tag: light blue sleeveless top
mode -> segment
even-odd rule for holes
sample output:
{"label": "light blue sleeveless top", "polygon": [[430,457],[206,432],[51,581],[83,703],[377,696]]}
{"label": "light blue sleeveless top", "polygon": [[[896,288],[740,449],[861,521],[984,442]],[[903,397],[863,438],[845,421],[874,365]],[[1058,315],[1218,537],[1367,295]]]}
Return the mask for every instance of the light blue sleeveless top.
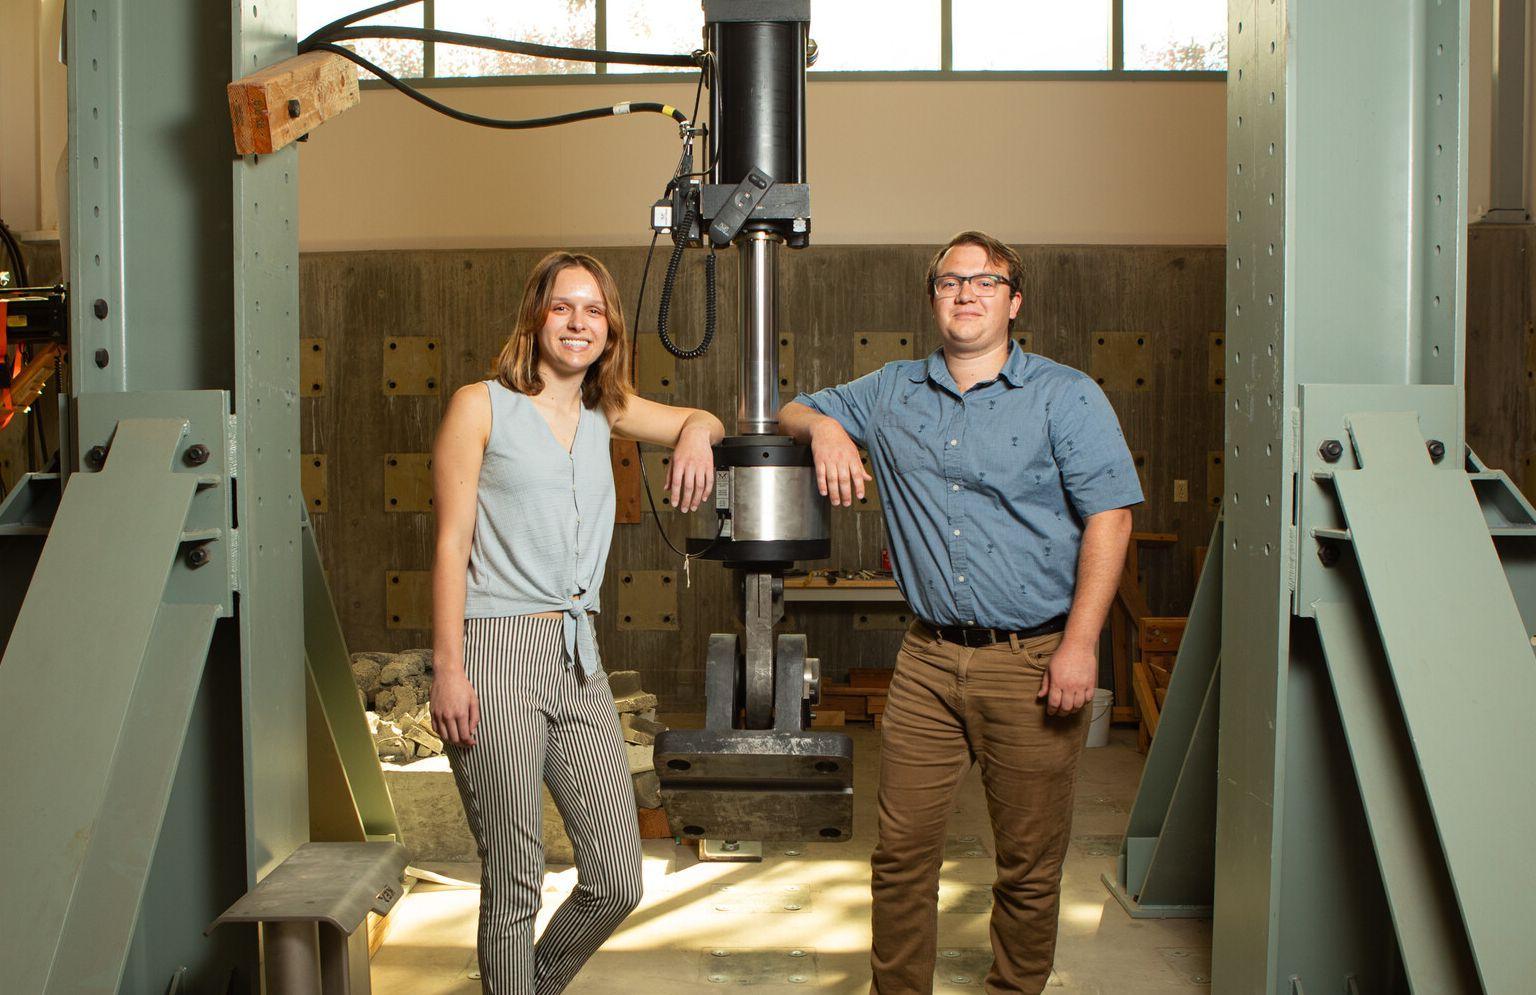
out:
{"label": "light blue sleeveless top", "polygon": [[567,666],[579,663],[587,675],[602,669],[589,613],[599,612],[599,593],[614,528],[616,501],[610,454],[610,426],[602,411],[581,408],[571,452],[564,449],[530,399],[493,379],[485,381],[491,399],[492,425],[477,486],[477,513],[467,573],[465,618],[502,617],[550,611],[563,611]]}

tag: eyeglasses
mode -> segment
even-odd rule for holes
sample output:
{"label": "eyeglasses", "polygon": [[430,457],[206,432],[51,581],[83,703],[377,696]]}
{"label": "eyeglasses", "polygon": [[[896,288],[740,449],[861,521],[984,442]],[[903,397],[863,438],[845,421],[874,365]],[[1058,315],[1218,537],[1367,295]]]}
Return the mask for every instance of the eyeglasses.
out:
{"label": "eyeglasses", "polygon": [[978,297],[990,297],[996,294],[1000,285],[1013,286],[1012,281],[1002,275],[990,273],[983,273],[967,276],[956,274],[944,274],[933,279],[931,285],[934,296],[938,298],[951,298],[957,296],[962,285],[968,282],[974,295]]}

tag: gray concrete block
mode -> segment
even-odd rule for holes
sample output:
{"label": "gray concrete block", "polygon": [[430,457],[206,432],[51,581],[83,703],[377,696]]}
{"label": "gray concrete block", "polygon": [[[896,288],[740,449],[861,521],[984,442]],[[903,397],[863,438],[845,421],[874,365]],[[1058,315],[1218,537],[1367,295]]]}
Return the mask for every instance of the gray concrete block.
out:
{"label": "gray concrete block", "polygon": [[432,670],[433,651],[429,648],[415,648],[405,650],[393,655],[393,660],[402,663],[411,674],[430,674]]}
{"label": "gray concrete block", "polygon": [[399,685],[405,682],[406,678],[414,676],[414,672],[410,671],[404,663],[397,660],[389,662],[382,667],[379,674],[379,682],[386,687]]}
{"label": "gray concrete block", "polygon": [[611,690],[616,700],[617,699],[643,693],[639,672],[630,670],[608,672],[608,678]]}
{"label": "gray concrete block", "polygon": [[[437,756],[406,765],[382,764],[404,841],[413,862],[432,861],[477,861],[479,857],[446,756]],[[568,865],[574,862],[572,846],[557,808],[546,788],[543,792],[543,833],[547,863]]]}
{"label": "gray concrete block", "polygon": [[376,711],[383,715],[394,715],[415,710],[421,703],[414,689],[407,687],[384,687],[375,697]]}
{"label": "gray concrete block", "polygon": [[635,745],[626,743],[626,751],[628,756],[629,770],[632,775],[647,771],[654,771],[654,747],[647,745]]}
{"label": "gray concrete block", "polygon": [[667,729],[665,725],[647,718],[642,713],[621,713],[621,724],[626,742],[635,745],[653,745],[657,735]]}
{"label": "gray concrete block", "polygon": [[658,702],[657,695],[642,692],[615,699],[616,707],[620,714],[631,713],[649,713],[652,718]]}
{"label": "gray concrete block", "polygon": [[633,780],[638,808],[658,808],[662,807],[659,778],[653,769],[633,775]]}
{"label": "gray concrete block", "polygon": [[356,654],[351,663],[351,670],[356,687],[370,699],[379,691],[380,682],[381,664],[376,660],[368,658],[361,654]]}

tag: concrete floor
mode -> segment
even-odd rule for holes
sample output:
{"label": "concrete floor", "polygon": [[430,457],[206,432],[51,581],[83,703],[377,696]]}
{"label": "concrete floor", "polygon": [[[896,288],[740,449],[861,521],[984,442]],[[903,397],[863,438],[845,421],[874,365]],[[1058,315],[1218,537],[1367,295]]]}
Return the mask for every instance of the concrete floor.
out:
{"label": "concrete floor", "polygon": [[[869,856],[873,846],[879,734],[867,725],[849,725],[855,745],[855,836],[849,843],[768,845],[761,864],[699,863],[694,850],[663,839],[645,842],[645,901],[589,963],[568,991],[593,995],[689,995],[748,985],[764,995],[804,991],[862,993],[869,987]],[[1072,848],[1065,868],[1056,970],[1047,992],[1150,995],[1209,991],[1209,922],[1201,920],[1131,920],[1098,880],[1112,868],[1143,763],[1130,732],[1115,730],[1109,747],[1085,751],[1075,806]],[[474,955],[478,889],[419,884],[397,905],[386,941],[373,961],[373,987],[379,995],[479,992]],[[974,769],[964,784],[950,828],[950,846],[940,885],[940,952],[935,992],[978,992],[991,959],[987,929],[992,876],[991,838],[980,780]],[[546,877],[546,904],[539,927],[574,884],[574,868],[552,867]],[[431,864],[428,869],[475,882],[478,864]]]}

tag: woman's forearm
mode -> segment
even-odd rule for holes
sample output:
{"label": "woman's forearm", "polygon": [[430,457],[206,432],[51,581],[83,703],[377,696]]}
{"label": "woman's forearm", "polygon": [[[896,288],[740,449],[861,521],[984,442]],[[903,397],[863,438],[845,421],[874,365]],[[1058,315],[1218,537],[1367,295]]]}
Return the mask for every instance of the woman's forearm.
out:
{"label": "woman's forearm", "polygon": [[433,668],[435,672],[450,674],[463,672],[463,635],[467,585],[468,545],[460,543],[439,543],[434,559],[432,585]]}

